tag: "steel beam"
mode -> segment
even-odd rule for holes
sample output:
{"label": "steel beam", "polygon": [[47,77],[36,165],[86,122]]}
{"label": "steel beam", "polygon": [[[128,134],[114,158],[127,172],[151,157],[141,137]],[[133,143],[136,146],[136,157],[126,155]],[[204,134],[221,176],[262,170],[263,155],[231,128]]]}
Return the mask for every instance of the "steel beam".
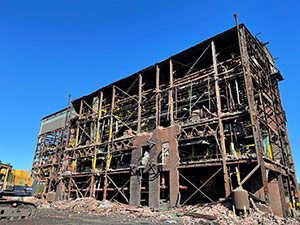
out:
{"label": "steel beam", "polygon": [[218,78],[218,74],[217,61],[215,46],[214,41],[212,41],[211,44],[212,56],[214,72],[215,86],[217,104],[218,116],[218,124],[220,139],[220,148],[222,156],[223,172],[224,181],[225,197],[228,197],[230,194],[230,184],[227,167],[226,162],[226,155],[225,140],[223,124],[221,116],[222,114],[222,109],[219,84]]}
{"label": "steel beam", "polygon": [[[262,155],[262,151],[263,147],[260,132],[259,124],[257,119],[256,108],[255,109],[256,104],[254,100],[253,86],[252,82],[252,78],[249,65],[247,47],[247,43],[246,43],[244,27],[240,28],[237,18],[237,14],[235,14],[236,22],[238,37],[241,59],[243,67],[245,84],[246,88],[249,111],[251,121],[252,125],[252,130],[254,138],[254,142],[258,161],[258,165],[260,169],[261,175],[264,194],[264,200],[268,202],[269,194],[267,182],[266,171],[263,160]],[[252,169],[256,170],[257,168]]]}

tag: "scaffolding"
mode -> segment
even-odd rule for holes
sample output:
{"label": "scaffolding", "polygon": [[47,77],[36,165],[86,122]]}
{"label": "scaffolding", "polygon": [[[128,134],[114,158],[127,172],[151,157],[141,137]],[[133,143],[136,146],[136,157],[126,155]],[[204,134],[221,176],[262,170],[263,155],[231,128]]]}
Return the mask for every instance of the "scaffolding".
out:
{"label": "scaffolding", "polygon": [[33,163],[33,175],[45,186],[41,197],[49,198],[50,193],[55,193],[55,200],[91,197],[102,200],[115,200],[135,206],[144,205],[157,208],[164,204],[173,207],[178,205],[214,202],[228,197],[235,188],[241,186],[262,201],[270,204],[276,215],[290,216],[293,209],[298,208],[298,189],[294,165],[287,130],[285,113],[282,107],[278,84],[283,78],[265,44],[252,35],[244,24],[239,24],[236,17],[236,26],[199,44],[108,86],[73,101],[66,109],[43,118]]}

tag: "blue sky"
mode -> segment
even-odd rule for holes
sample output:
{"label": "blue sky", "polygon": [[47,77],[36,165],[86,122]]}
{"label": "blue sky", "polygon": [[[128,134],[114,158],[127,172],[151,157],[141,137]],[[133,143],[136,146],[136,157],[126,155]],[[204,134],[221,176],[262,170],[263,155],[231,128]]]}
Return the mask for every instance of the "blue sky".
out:
{"label": "blue sky", "polygon": [[274,1],[235,0],[223,1],[182,1],[172,0],[156,1],[118,0],[97,1],[31,0],[1,0],[0,5],[0,93],[1,97],[0,118],[0,159],[4,162],[9,162],[19,169],[31,169],[41,118],[47,115],[66,107],[69,93],[74,99],[92,92],[105,85],[131,74],[196,44],[235,25],[233,14],[238,13],[240,22],[245,23],[253,34],[261,32],[261,40],[271,42],[268,46],[274,57],[279,57],[277,65],[286,79],[280,83],[281,94],[288,121],[288,128],[297,171],[300,173],[300,138],[298,137],[300,121],[299,113],[300,109],[298,87],[300,83],[299,73],[297,69],[300,49],[300,4],[298,0]]}

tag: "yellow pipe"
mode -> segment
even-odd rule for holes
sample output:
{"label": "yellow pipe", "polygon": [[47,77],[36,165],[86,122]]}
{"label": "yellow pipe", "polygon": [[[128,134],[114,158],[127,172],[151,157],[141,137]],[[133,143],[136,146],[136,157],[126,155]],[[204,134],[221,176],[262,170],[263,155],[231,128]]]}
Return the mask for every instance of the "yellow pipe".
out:
{"label": "yellow pipe", "polygon": [[73,166],[72,171],[75,172],[75,168],[77,163],[77,160],[74,160],[72,166],[72,168]]}
{"label": "yellow pipe", "polygon": [[247,145],[243,145],[243,147],[252,147],[256,145],[254,144],[251,144]]}
{"label": "yellow pipe", "polygon": [[273,155],[272,148],[271,144],[269,144],[269,150],[270,158],[273,159]]}
{"label": "yellow pipe", "polygon": [[240,173],[238,168],[236,167],[235,166],[237,180],[238,185],[240,186]]}
{"label": "yellow pipe", "polygon": [[112,138],[112,129],[110,129],[110,138]]}
{"label": "yellow pipe", "polygon": [[78,144],[78,141],[79,133],[78,131],[76,135],[76,139],[75,146],[79,145]]}
{"label": "yellow pipe", "polygon": [[[97,130],[97,133],[96,142],[100,141],[99,140],[99,130]],[[102,108],[99,113],[98,119],[99,121],[102,115],[102,110],[103,112]],[[100,126],[100,121],[99,123],[99,128]],[[105,110],[104,109],[104,111],[105,111]]]}
{"label": "yellow pipe", "polygon": [[110,167],[111,162],[112,158],[112,155],[108,158],[107,163],[107,171]]}

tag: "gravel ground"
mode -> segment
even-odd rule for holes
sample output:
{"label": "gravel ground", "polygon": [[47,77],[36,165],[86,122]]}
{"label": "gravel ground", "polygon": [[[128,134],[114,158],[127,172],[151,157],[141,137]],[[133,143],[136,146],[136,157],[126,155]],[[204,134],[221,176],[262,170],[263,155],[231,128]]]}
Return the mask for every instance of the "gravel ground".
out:
{"label": "gravel ground", "polygon": [[0,225],[50,225],[54,224],[59,225],[82,225],[80,224],[89,225],[95,225],[102,224],[113,225],[118,224],[122,225],[139,224],[145,224],[143,225],[152,224],[156,224],[158,222],[145,219],[141,220],[140,218],[125,218],[113,216],[102,216],[88,215],[85,213],[80,213],[80,214],[67,211],[68,212],[60,212],[56,210],[43,209],[39,209],[35,218],[31,218],[26,220],[4,221],[0,221]]}
{"label": "gravel ground", "polygon": [[67,201],[48,202],[44,200],[34,200],[38,210],[35,218],[26,220],[8,221],[0,221],[0,225],[48,225],[52,224],[65,225],[77,225],[81,224],[88,225],[106,224],[110,225],[143,224],[187,224],[226,225],[286,225],[300,225],[299,220],[292,218],[285,218],[274,215],[269,206],[258,203],[252,203],[256,208],[250,208],[246,215],[237,216],[233,213],[230,201],[219,203],[191,206],[181,206],[177,208],[168,209],[163,207],[157,211],[148,207],[132,207],[118,202],[98,201],[92,198],[83,198],[79,199]]}

